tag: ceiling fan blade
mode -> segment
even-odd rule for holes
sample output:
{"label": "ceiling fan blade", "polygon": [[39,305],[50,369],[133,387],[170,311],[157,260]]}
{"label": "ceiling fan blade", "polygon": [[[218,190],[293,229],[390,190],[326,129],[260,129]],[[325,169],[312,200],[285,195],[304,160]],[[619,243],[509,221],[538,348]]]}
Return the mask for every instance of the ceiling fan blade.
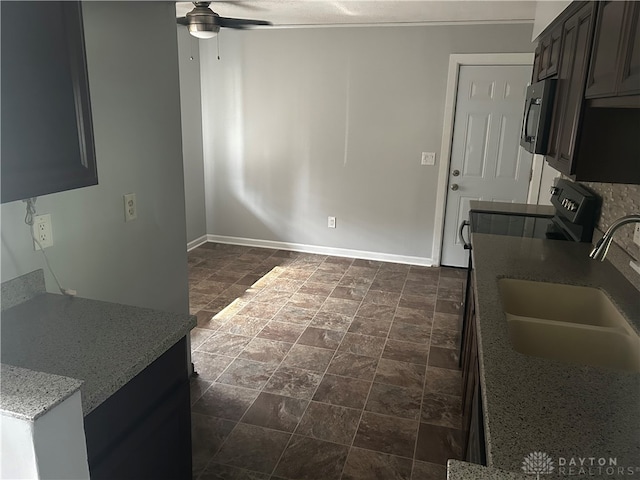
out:
{"label": "ceiling fan blade", "polygon": [[179,17],[176,19],[178,24],[186,26],[188,26],[189,23],[186,17]]}
{"label": "ceiling fan blade", "polygon": [[221,27],[240,29],[250,28],[253,26],[268,25],[272,25],[272,23],[267,21],[260,20],[244,19],[236,18],[220,17],[216,17],[216,23]]}

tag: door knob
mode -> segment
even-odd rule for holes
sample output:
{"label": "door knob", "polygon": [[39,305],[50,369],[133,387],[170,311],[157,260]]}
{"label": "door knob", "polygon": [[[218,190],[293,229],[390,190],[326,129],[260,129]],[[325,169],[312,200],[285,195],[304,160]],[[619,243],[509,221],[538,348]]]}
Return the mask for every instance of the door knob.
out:
{"label": "door knob", "polygon": [[456,183],[453,184],[452,183],[450,187],[452,191],[457,191],[459,188],[458,184],[454,184]]}
{"label": "door knob", "polygon": [[454,170],[453,170],[452,174],[455,178],[456,177],[460,175],[460,171],[456,169]]}

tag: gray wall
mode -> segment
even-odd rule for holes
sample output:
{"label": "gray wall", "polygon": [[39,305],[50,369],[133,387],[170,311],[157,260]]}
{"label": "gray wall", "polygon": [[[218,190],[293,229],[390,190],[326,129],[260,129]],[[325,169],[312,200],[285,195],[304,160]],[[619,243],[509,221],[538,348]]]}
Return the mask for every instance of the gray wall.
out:
{"label": "gray wall", "polygon": [[180,81],[180,90],[182,129],[182,142],[184,166],[185,197],[186,211],[187,241],[190,242],[206,235],[205,195],[204,177],[201,99],[200,68],[198,40],[190,35],[185,27],[178,25],[178,50]]}
{"label": "gray wall", "polygon": [[[450,53],[531,52],[531,24],[507,25],[406,27],[363,27],[237,31],[223,31],[220,37],[221,61],[216,60],[216,41],[201,42],[201,63],[208,234],[360,250],[429,259],[432,253],[438,169],[449,57]],[[438,160],[437,166],[420,166],[421,151],[436,151]],[[327,216],[337,217],[337,229],[327,229]]]}
{"label": "gray wall", "polygon": [[[174,4],[170,2],[87,2],[83,4],[89,76],[94,123],[99,185],[41,197],[37,203],[39,213],[51,213],[55,244],[47,250],[52,265],[64,286],[76,289],[79,296],[181,312],[188,310],[184,190],[182,158],[177,48]],[[41,252],[34,252],[27,226],[23,223],[25,204],[20,201],[2,205],[2,282],[44,266]],[[137,193],[138,220],[125,224],[122,194]],[[48,291],[56,292],[55,286],[48,272],[46,276]]]}

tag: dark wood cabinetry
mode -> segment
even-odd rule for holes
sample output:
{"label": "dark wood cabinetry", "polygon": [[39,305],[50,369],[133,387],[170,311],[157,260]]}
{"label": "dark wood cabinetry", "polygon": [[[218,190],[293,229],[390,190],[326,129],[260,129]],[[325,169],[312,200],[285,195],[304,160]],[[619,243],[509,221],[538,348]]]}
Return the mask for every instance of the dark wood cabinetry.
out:
{"label": "dark wood cabinetry", "polygon": [[462,427],[466,434],[465,448],[463,458],[473,463],[486,464],[486,458],[484,442],[484,429],[478,356],[476,331],[475,304],[472,269],[470,264],[468,272],[463,321],[463,329],[461,350],[462,384],[462,410],[463,422]]}
{"label": "dark wood cabinetry", "polygon": [[94,410],[87,415],[84,422],[89,466],[92,479],[109,479],[130,480],[191,479],[191,460],[190,396],[187,369],[186,340],[183,338],[155,361]]}
{"label": "dark wood cabinetry", "polygon": [[562,27],[562,53],[558,75],[558,79],[547,160],[551,166],[568,175],[573,175],[575,171],[576,138],[580,127],[583,104],[586,75],[590,53],[591,40],[593,33],[593,22],[594,4],[589,3],[583,6],[565,21]]}
{"label": "dark wood cabinetry", "polygon": [[593,46],[585,94],[586,99],[592,98],[613,97],[640,94],[640,37],[638,29],[638,19],[640,11],[640,4],[635,2],[607,1],[598,3],[598,7]]}
{"label": "dark wood cabinetry", "polygon": [[[557,83],[546,160],[552,167],[575,180],[640,184],[640,143],[637,138],[640,121],[640,2],[624,1],[603,1],[599,2],[574,2],[543,32],[537,49],[538,55],[534,69],[533,82],[550,77],[557,78]],[[557,59],[557,75],[549,74],[553,69],[553,61]],[[553,53],[556,45],[559,53]]]}

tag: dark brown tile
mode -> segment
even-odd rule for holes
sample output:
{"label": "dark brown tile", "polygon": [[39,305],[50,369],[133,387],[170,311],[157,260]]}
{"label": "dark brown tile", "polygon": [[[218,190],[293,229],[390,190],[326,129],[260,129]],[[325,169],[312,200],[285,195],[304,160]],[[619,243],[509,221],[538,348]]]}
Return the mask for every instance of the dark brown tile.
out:
{"label": "dark brown tile", "polygon": [[321,312],[323,311],[317,313],[309,325],[309,326],[313,327],[339,331],[346,331],[350,326],[352,317],[343,315],[337,313]]}
{"label": "dark brown tile", "polygon": [[259,391],[234,386],[214,383],[192,407],[192,411],[201,414],[235,421],[239,420],[258,395]]}
{"label": "dark brown tile", "polygon": [[399,307],[396,310],[394,317],[394,321],[398,321],[403,323],[419,325],[432,325],[434,316],[433,311],[421,309],[415,309]]}
{"label": "dark brown tile", "polygon": [[343,332],[312,327],[308,327],[303,333],[298,340],[298,344],[313,346],[334,350],[337,348],[344,335]]}
{"label": "dark brown tile", "polygon": [[444,300],[438,299],[436,302],[435,311],[441,313],[456,314],[460,314],[461,308],[462,305],[460,301],[456,301]]}
{"label": "dark brown tile", "polygon": [[461,396],[461,371],[453,370],[427,366],[425,391],[457,396]]}
{"label": "dark brown tile", "polygon": [[458,350],[454,349],[443,348],[435,346],[431,346],[430,349],[428,363],[431,366],[456,370],[459,370],[459,357]]}
{"label": "dark brown tile", "polygon": [[436,312],[434,316],[433,326],[435,330],[449,330],[457,332],[461,331],[461,318],[462,318],[460,314],[452,314],[440,313]]}
{"label": "dark brown tile", "polygon": [[428,392],[424,394],[421,415],[421,422],[436,425],[457,429],[462,429],[462,412],[461,397],[454,396],[437,393]]}
{"label": "dark brown tile", "polygon": [[201,352],[192,352],[192,360],[195,370],[198,374],[200,379],[212,382],[218,378],[233,360],[233,358]]}
{"label": "dark brown tile", "polygon": [[192,466],[194,477],[203,471],[206,466],[236,425],[235,422],[207,416],[196,413],[192,413],[191,418],[192,458]]}
{"label": "dark brown tile", "polygon": [[243,351],[239,354],[239,358],[242,358],[259,362],[275,364],[279,364],[284,358],[292,346],[293,344],[260,338],[253,338],[246,346]]}
{"label": "dark brown tile", "polygon": [[440,277],[444,277],[461,279],[465,279],[467,275],[467,269],[463,268],[449,267],[440,267]]}
{"label": "dark brown tile", "polygon": [[402,295],[399,301],[399,307],[406,308],[416,309],[420,310],[433,311],[436,303],[436,299],[435,295],[414,295],[402,294]]}
{"label": "dark brown tile", "polygon": [[254,362],[242,359],[235,359],[218,379],[217,382],[232,385],[260,390],[267,382],[275,370],[275,366],[265,363]]}
{"label": "dark brown tile", "polygon": [[324,283],[305,282],[299,289],[297,293],[315,295],[320,296],[326,298],[331,294],[334,288],[333,285]]}
{"label": "dark brown tile", "polygon": [[271,476],[266,473],[261,473],[227,465],[223,465],[218,463],[210,463],[201,475],[197,477],[197,480],[268,480]]}
{"label": "dark brown tile", "polygon": [[339,480],[349,449],[349,447],[302,436],[294,435],[277,466],[273,474],[286,478],[304,480]]}
{"label": "dark brown tile", "polygon": [[395,306],[381,305],[370,303],[365,304],[363,303],[357,311],[356,315],[360,317],[367,318],[373,318],[392,319],[395,312]]}
{"label": "dark brown tile", "polygon": [[250,317],[245,315],[237,314],[220,327],[219,332],[224,332],[237,335],[241,335],[249,337],[252,337],[258,334],[269,321],[262,318]]}
{"label": "dark brown tile", "polygon": [[436,464],[445,465],[448,459],[461,459],[463,447],[462,446],[463,436],[462,431],[445,427],[421,423],[420,425],[416,449],[416,459]]}
{"label": "dark brown tile", "polygon": [[388,339],[381,357],[384,358],[405,362],[414,363],[426,366],[429,348],[427,344],[419,344]]}
{"label": "dark brown tile", "polygon": [[346,352],[337,352],[328,368],[327,372],[332,374],[365,380],[372,380],[375,374],[378,362],[378,358],[364,356]]}
{"label": "dark brown tile", "polygon": [[313,311],[314,313],[318,311],[324,302],[326,298],[325,296],[307,294],[305,293],[294,293],[290,298],[286,306],[293,307],[302,308]]}
{"label": "dark brown tile", "polygon": [[346,333],[344,338],[338,349],[338,352],[345,352],[377,358],[380,356],[384,348],[385,342],[384,338],[352,333]]}
{"label": "dark brown tile", "polygon": [[365,410],[381,414],[417,420],[420,416],[420,412],[422,397],[422,388],[407,388],[391,385],[374,383],[369,394]]}
{"label": "dark brown tile", "polygon": [[431,336],[431,345],[443,348],[456,349],[456,350],[460,348],[460,335],[457,331],[440,329],[433,328]]}
{"label": "dark brown tile", "polygon": [[313,397],[315,401],[353,408],[363,408],[372,382],[370,382],[327,374],[326,373]]}
{"label": "dark brown tile", "polygon": [[274,316],[280,309],[284,305],[276,305],[268,303],[252,301],[248,304],[239,312],[241,315],[245,315],[268,320],[272,319]]}
{"label": "dark brown tile", "polygon": [[211,385],[213,381],[208,381],[203,379],[198,376],[195,376],[190,379],[190,397],[191,405],[193,405]]}
{"label": "dark brown tile", "polygon": [[376,275],[375,280],[389,281],[400,282],[404,283],[406,280],[408,274],[409,268],[398,264],[382,264],[377,274]]}
{"label": "dark brown tile", "polygon": [[375,278],[371,285],[371,290],[387,291],[397,293],[401,293],[404,286],[405,280],[390,280]]}
{"label": "dark brown tile", "polygon": [[398,361],[382,358],[378,364],[374,382],[417,389],[422,389],[424,384],[426,369],[424,365]]}
{"label": "dark brown tile", "polygon": [[343,275],[343,272],[336,272],[316,270],[309,278],[310,282],[318,283],[337,284],[341,279]]}
{"label": "dark brown tile", "polygon": [[291,434],[267,429],[253,425],[243,424],[238,424],[214,458],[215,462],[271,474],[287,444]]}
{"label": "dark brown tile", "polygon": [[215,281],[207,279],[201,281],[189,290],[192,292],[203,293],[201,294],[217,296],[229,287],[229,284]]}
{"label": "dark brown tile", "polygon": [[376,270],[379,268],[382,262],[374,260],[360,259],[355,259],[352,264],[352,267],[363,267]]}
{"label": "dark brown tile", "polygon": [[354,447],[350,450],[341,480],[410,480],[412,468],[412,461],[409,459],[383,453],[375,452]]}
{"label": "dark brown tile", "polygon": [[256,284],[262,277],[263,276],[259,274],[249,273],[251,274],[247,274],[236,282],[236,284],[246,286],[251,286]]}
{"label": "dark brown tile", "polygon": [[214,331],[206,329],[203,329],[195,327],[190,332],[191,349],[195,349],[201,345],[205,341],[214,334]]}
{"label": "dark brown tile", "polygon": [[394,307],[398,306],[397,305],[401,294],[394,292],[388,292],[384,291],[370,290],[364,298],[363,303],[367,304],[384,305]]}
{"label": "dark brown tile", "polygon": [[276,321],[288,323],[292,323],[298,325],[308,325],[315,314],[315,311],[298,307],[288,304],[283,307],[274,317],[273,320]]}
{"label": "dark brown tile", "polygon": [[373,278],[369,276],[365,276],[359,272],[353,271],[355,267],[351,267],[345,274],[342,278],[338,284],[338,286],[345,287],[368,287],[372,284]]}
{"label": "dark brown tile", "polygon": [[219,321],[225,321],[231,318],[241,310],[248,302],[239,299],[231,301],[219,297],[206,306],[206,310],[217,312],[213,318]]}
{"label": "dark brown tile", "polygon": [[408,279],[405,283],[402,293],[405,295],[423,296],[427,295],[430,296],[434,296],[438,291],[438,286],[437,281],[411,280]]}
{"label": "dark brown tile", "polygon": [[256,399],[252,405],[242,418],[241,422],[284,431],[291,432],[295,429],[309,403],[308,400],[303,400],[285,396],[262,392]]}
{"label": "dark brown tile", "polygon": [[247,272],[242,273],[225,270],[226,271],[216,271],[215,273],[208,277],[208,281],[209,280],[222,283],[233,284],[245,275]]}
{"label": "dark brown tile", "polygon": [[259,286],[264,286],[264,291],[285,292],[292,294],[298,291],[299,285],[298,281],[292,279],[282,278],[270,279],[266,280],[264,276],[256,285]]}
{"label": "dark brown tile", "polygon": [[351,317],[353,317],[358,309],[361,302],[359,301],[336,298],[329,297],[322,306],[320,310],[322,312],[336,313]]}
{"label": "dark brown tile", "polygon": [[196,313],[197,319],[197,327],[205,329],[216,330],[225,322],[225,320],[219,319],[214,318],[217,312],[205,310],[202,310]]}
{"label": "dark brown tile", "polygon": [[305,329],[305,325],[299,325],[271,320],[257,335],[258,337],[273,340],[294,343],[299,337]]}
{"label": "dark brown tile", "polygon": [[389,332],[388,338],[390,339],[424,344],[429,342],[431,329],[431,325],[417,325],[398,322],[394,321]]}
{"label": "dark brown tile", "polygon": [[331,294],[331,298],[336,298],[352,300],[357,301],[362,301],[369,287],[368,285],[361,285],[350,287],[340,285],[335,287]]}
{"label": "dark brown tile", "polygon": [[447,468],[443,465],[438,465],[426,462],[418,461],[414,461],[411,480],[447,480]]}
{"label": "dark brown tile", "polygon": [[459,303],[463,302],[464,294],[462,288],[449,289],[443,288],[439,288],[437,294],[437,300],[444,300],[453,301]]}
{"label": "dark brown tile", "polygon": [[274,306],[278,306],[282,307],[287,303],[292,294],[291,292],[268,289],[262,291],[255,296],[254,301],[263,303],[267,303]]}
{"label": "dark brown tile", "polygon": [[323,440],[346,445],[350,445],[355,434],[361,414],[360,410],[353,409],[339,406],[315,402],[312,401],[309,405],[297,428],[295,433]]}
{"label": "dark brown tile", "polygon": [[273,375],[265,387],[264,391],[271,393],[303,399],[311,399],[316,389],[322,378],[322,374],[303,369],[285,366],[280,366]]}
{"label": "dark brown tile", "polygon": [[248,337],[224,333],[216,333],[198,347],[198,350],[209,353],[234,357],[238,355],[245,347],[251,339]]}
{"label": "dark brown tile", "polygon": [[354,440],[354,446],[376,451],[400,456],[410,458],[414,457],[413,456],[418,426],[418,421],[387,416],[365,411],[363,415]]}
{"label": "dark brown tile", "polygon": [[333,356],[333,351],[322,348],[296,344],[291,349],[283,361],[282,365],[286,366],[295,367],[318,372],[323,373],[326,369]]}
{"label": "dark brown tile", "polygon": [[381,337],[386,338],[390,329],[391,324],[391,320],[380,318],[365,318],[356,316],[351,323],[348,332],[353,333]]}

